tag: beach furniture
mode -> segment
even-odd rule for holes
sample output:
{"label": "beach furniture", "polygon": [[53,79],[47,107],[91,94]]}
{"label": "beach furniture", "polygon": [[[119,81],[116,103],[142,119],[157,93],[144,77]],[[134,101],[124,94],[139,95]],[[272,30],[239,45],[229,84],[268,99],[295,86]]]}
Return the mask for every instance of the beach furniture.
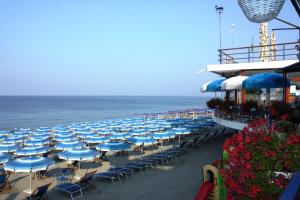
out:
{"label": "beach furniture", "polygon": [[35,200],[42,200],[42,199],[46,200],[47,198],[44,197],[48,194],[46,194],[49,187],[52,183],[51,181],[51,183],[41,186],[35,189],[30,196],[26,197],[26,199]]}
{"label": "beach furniture", "polygon": [[108,171],[106,172],[101,172],[95,173],[94,177],[97,177],[111,180],[113,184],[114,183],[116,179],[117,180],[121,181],[120,177],[120,173],[113,171]]}
{"label": "beach furniture", "polygon": [[0,175],[0,193],[7,192],[9,192],[11,188],[11,186],[8,180],[9,176],[9,174],[4,173]]}
{"label": "beach furniture", "polygon": [[92,183],[92,179],[96,172],[96,170],[94,171],[90,171],[92,172],[87,173],[77,182],[75,183],[81,187],[81,189],[86,189],[90,187],[95,187]]}
{"label": "beach furniture", "polygon": [[62,183],[58,185],[54,188],[56,189],[69,194],[72,200],[80,198],[83,198],[83,195],[82,190],[80,186],[74,183]]}
{"label": "beach furniture", "polygon": [[64,168],[62,169],[62,173],[61,175],[56,177],[58,183],[62,183],[71,182],[73,180],[74,176],[72,169],[68,168]]}

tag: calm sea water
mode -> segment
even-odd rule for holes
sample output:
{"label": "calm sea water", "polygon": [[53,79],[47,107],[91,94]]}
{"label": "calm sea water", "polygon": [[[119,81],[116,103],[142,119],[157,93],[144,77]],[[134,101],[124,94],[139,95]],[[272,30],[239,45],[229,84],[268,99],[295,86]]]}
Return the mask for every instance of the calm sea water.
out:
{"label": "calm sea water", "polygon": [[118,96],[0,96],[0,130],[18,128],[34,128],[42,126],[52,126],[60,124],[67,124],[72,122],[89,121],[93,121],[116,118],[132,117],[135,113],[151,113],[162,112],[179,109],[196,108],[194,107],[203,108],[207,107],[205,103],[208,99],[203,97],[142,97],[132,96],[128,97]]}

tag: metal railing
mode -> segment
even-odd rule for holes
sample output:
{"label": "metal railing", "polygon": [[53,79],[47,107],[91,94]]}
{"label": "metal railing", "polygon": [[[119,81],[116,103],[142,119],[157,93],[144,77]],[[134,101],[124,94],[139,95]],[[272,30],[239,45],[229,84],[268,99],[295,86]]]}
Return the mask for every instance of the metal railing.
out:
{"label": "metal railing", "polygon": [[297,49],[297,45],[299,45],[299,42],[291,42],[287,43],[281,43],[273,45],[255,46],[250,46],[234,48],[223,49],[219,49],[219,60],[220,64],[244,63],[257,62],[262,61],[261,58],[261,54],[264,54],[264,61],[269,61],[288,60],[297,59],[297,55],[298,53]]}

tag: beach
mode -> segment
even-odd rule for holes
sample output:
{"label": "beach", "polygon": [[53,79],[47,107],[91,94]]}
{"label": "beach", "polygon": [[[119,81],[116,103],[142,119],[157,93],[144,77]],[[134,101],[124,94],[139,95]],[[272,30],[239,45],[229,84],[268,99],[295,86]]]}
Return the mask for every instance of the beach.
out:
{"label": "beach", "polygon": [[[171,160],[168,164],[162,165],[152,169],[147,169],[140,173],[138,171],[128,178],[122,178],[122,182],[117,182],[113,184],[108,180],[99,179],[97,178],[92,181],[95,186],[83,191],[84,199],[109,199],[107,200],[122,199],[126,200],[133,199],[193,199],[202,181],[202,167],[207,164],[211,163],[220,157],[223,141],[222,139],[200,144],[197,148],[187,148],[188,154],[179,157],[175,160]],[[0,199],[24,199],[27,195],[22,191],[29,188],[29,180],[28,173],[13,173],[9,179],[12,185],[12,189],[10,193],[0,195]],[[104,162],[102,166],[89,162],[83,163],[80,172],[85,174],[86,168],[93,167],[99,171],[104,171],[111,165],[110,161],[119,166],[128,162],[128,160],[138,158],[135,156],[120,156],[110,157],[108,162]],[[70,195],[54,189],[53,188],[56,184],[56,180],[50,176],[51,177],[37,181],[33,180],[32,181],[35,186],[44,184],[53,181],[53,182],[48,191],[48,199],[70,199]],[[61,162],[50,168],[49,169],[49,174],[54,176],[59,168],[66,166],[65,162]],[[173,145],[166,145],[162,148],[169,148]]]}

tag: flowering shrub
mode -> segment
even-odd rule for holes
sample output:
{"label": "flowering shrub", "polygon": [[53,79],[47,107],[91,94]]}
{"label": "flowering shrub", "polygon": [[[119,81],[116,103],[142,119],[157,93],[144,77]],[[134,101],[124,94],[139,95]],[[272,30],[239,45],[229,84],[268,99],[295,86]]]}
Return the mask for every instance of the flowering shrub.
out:
{"label": "flowering shrub", "polygon": [[223,103],[225,102],[221,99],[219,98],[213,98],[211,99],[210,100],[205,103],[207,103],[207,107],[213,109],[217,107],[215,106],[219,106]]}
{"label": "flowering shrub", "polygon": [[224,144],[224,148],[228,153],[228,160],[221,172],[225,180],[227,191],[227,199],[278,199],[288,182],[288,177],[274,173],[276,172],[287,172],[287,173],[296,171],[300,165],[300,137],[292,133],[286,140],[282,140],[277,133],[276,127],[273,125],[269,128],[267,125],[266,120],[260,119],[253,122],[241,132],[226,140]]}

